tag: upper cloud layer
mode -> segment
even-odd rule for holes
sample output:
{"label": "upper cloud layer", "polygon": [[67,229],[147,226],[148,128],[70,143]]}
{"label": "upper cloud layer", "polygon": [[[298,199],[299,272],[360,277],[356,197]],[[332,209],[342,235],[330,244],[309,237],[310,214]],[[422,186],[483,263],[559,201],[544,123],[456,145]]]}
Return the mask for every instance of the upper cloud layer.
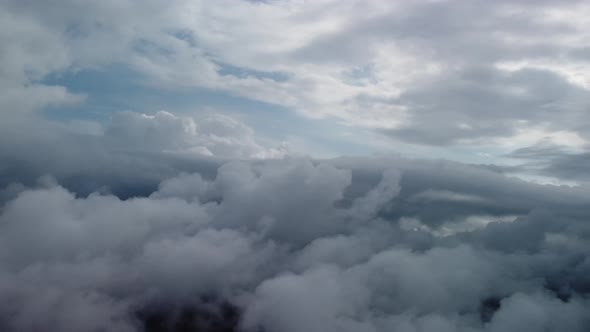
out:
{"label": "upper cloud layer", "polygon": [[7,48],[2,60],[3,84],[16,91],[27,91],[32,104],[20,105],[7,99],[2,108],[35,108],[50,102],[70,102],[78,98],[58,89],[35,83],[50,73],[96,67],[116,63],[125,64],[149,77],[155,85],[170,88],[207,88],[283,106],[314,118],[331,117],[356,126],[384,129],[397,140],[422,144],[484,144],[540,129],[551,133],[563,131],[578,135],[587,141],[587,128],[582,124],[590,122],[584,108],[588,101],[588,70],[583,46],[589,38],[585,23],[589,7],[582,1],[507,2],[501,1],[431,1],[419,3],[403,1],[238,2],[162,1],[153,0],[146,3],[105,1],[89,5],[67,0],[51,6],[25,1],[8,1],[3,4],[3,13],[10,20],[2,20],[13,32],[0,37]]}

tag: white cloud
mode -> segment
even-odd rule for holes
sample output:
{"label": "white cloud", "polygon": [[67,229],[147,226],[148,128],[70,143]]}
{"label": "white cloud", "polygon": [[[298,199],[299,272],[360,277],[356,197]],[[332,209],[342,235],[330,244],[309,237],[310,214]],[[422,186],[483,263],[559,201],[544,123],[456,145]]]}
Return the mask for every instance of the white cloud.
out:
{"label": "white cloud", "polygon": [[257,143],[255,133],[251,128],[231,117],[218,114],[210,115],[197,120],[191,117],[178,116],[165,111],[159,111],[153,115],[131,112],[122,112],[117,114],[105,130],[104,136],[116,146],[148,151],[162,151],[178,153],[203,155],[227,158],[245,159],[256,158],[276,158],[284,156],[287,152],[280,146],[276,148],[265,147]]}

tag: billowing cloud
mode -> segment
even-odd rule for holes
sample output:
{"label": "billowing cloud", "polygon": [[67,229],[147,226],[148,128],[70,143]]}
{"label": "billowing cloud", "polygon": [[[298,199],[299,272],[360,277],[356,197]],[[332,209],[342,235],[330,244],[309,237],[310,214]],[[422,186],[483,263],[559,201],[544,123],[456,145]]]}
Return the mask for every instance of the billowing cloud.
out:
{"label": "billowing cloud", "polygon": [[274,158],[284,156],[287,151],[276,148],[266,148],[257,143],[254,131],[249,127],[233,118],[219,114],[206,116],[198,121],[190,117],[181,117],[165,111],[160,111],[153,115],[130,112],[124,112],[117,114],[105,131],[106,138],[114,144],[124,147],[140,150],[155,151],[169,151],[183,153],[191,153],[211,156],[240,159],[259,158]]}
{"label": "billowing cloud", "polygon": [[[177,331],[182,330],[305,331],[586,331],[588,326],[589,263],[588,188],[545,186],[507,177],[490,169],[457,163],[385,158],[346,158],[318,161],[289,157],[281,160],[219,161],[212,171],[198,171],[199,160],[184,160],[196,166],[191,173],[170,176],[168,171],[155,175],[161,184],[126,200],[107,192],[77,193],[74,185],[68,190],[54,180],[42,180],[32,185],[8,187],[0,216],[0,294],[5,300],[0,306],[0,324],[6,331],[34,331],[41,328],[62,331]],[[157,163],[161,155],[145,157]],[[78,182],[98,180],[79,176]]]}

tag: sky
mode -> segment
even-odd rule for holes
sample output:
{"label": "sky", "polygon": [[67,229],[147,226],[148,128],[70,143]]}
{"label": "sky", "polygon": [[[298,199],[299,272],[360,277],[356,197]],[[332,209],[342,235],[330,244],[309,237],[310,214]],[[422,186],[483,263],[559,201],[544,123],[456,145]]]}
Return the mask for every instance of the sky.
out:
{"label": "sky", "polygon": [[201,0],[54,0],[0,0],[0,299],[0,330],[9,332],[60,331],[160,332],[165,331],[322,332],[435,332],[590,331],[590,63],[590,2],[579,0]]}

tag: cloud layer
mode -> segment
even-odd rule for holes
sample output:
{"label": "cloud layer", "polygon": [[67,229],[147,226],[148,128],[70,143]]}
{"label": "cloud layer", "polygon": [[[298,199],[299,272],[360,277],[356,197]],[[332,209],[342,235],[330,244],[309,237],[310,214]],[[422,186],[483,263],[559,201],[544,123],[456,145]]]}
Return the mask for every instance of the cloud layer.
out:
{"label": "cloud layer", "polygon": [[[212,170],[171,176],[161,172],[158,187],[124,200],[103,190],[81,195],[48,178],[26,186],[14,184],[6,188],[0,216],[0,295],[5,300],[0,306],[0,326],[7,331],[35,331],[43,328],[58,331],[144,331],[216,330],[239,331],[585,331],[590,327],[588,293],[590,289],[588,252],[590,235],[587,188],[543,186],[511,178],[482,167],[439,161],[372,158],[344,158],[320,161],[292,158],[277,160],[243,161],[218,161]],[[77,179],[94,181],[91,175]]]}
{"label": "cloud layer", "polygon": [[125,65],[145,75],[151,84],[168,88],[206,88],[282,106],[309,117],[338,119],[350,125],[385,130],[398,140],[424,144],[475,144],[542,130],[548,136],[563,131],[577,135],[587,143],[587,124],[588,82],[587,45],[589,37],[585,22],[590,7],[582,1],[511,1],[428,1],[421,3],[410,1],[243,1],[239,2],[163,1],[105,1],[89,5],[67,0],[51,6],[29,1],[5,1],[2,6],[7,34],[0,37],[9,47],[2,60],[3,84],[7,92],[2,101],[5,108],[17,107],[14,102],[26,91],[29,102],[18,108],[30,108],[47,103],[69,103],[80,98],[57,86],[45,85],[38,82],[48,74],[119,64]]}

